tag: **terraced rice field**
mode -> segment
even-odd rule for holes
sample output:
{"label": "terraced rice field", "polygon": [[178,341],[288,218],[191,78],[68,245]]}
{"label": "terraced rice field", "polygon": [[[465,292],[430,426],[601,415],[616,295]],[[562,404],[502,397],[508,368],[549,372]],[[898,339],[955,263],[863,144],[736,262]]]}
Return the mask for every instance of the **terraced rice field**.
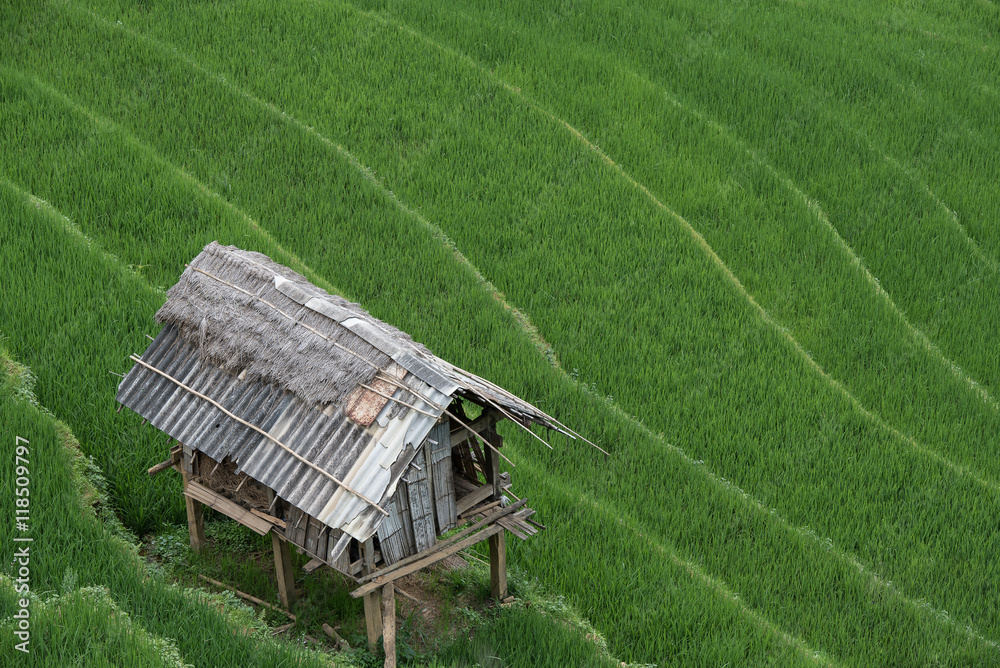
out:
{"label": "terraced rice field", "polygon": [[[0,11],[0,254],[5,272],[0,331],[11,356],[37,375],[37,400],[68,426],[105,473],[112,503],[127,528],[141,534],[184,515],[172,482],[144,475],[166,446],[133,415],[114,413],[114,376],[157,330],[151,316],[187,261],[213,239],[267,253],[406,331],[443,357],[519,393],[612,452],[611,458],[556,437],[552,452],[515,431],[508,434],[517,483],[550,529],[511,550],[510,560],[565,597],[595,625],[618,660],[663,665],[992,665],[1000,662],[1000,456],[1000,293],[1000,19],[993,3],[674,2],[608,3],[333,2],[153,4],[62,0]],[[139,604],[121,579],[94,573],[118,604],[154,633],[170,636],[170,625]],[[188,662],[253,663],[242,646],[201,658],[198,641],[178,633],[179,652]],[[38,575],[59,583],[71,542]]]}

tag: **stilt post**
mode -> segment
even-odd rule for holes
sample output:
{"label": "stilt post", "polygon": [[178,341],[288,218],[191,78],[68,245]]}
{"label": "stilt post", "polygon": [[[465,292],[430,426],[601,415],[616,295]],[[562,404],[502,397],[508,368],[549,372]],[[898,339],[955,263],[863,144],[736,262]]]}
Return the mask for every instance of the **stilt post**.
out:
{"label": "stilt post", "polygon": [[[501,600],[507,596],[506,547],[505,532],[501,531],[488,539],[491,577],[491,594],[494,599]],[[498,501],[502,495],[499,466],[500,458],[492,449],[487,448],[485,454],[487,466],[487,481],[494,486],[493,499]],[[492,426],[484,434],[485,439],[498,450],[502,445],[502,439]]]}
{"label": "stilt post", "polygon": [[[383,635],[382,612],[382,596],[381,589],[377,589],[364,596],[364,606],[369,647],[373,650],[377,647],[378,639]],[[375,563],[373,538],[368,538],[362,546],[363,573],[368,574],[375,570]]]}
{"label": "stilt post", "polygon": [[394,587],[392,583],[388,583],[382,588],[383,610],[383,645],[385,653],[385,657],[384,668],[396,668],[396,617]]}
{"label": "stilt post", "polygon": [[491,596],[498,600],[503,600],[508,594],[506,566],[506,546],[505,531],[500,532],[488,538],[491,578]]}
{"label": "stilt post", "polygon": [[289,544],[272,530],[271,536],[279,594],[282,605],[289,610],[296,600],[296,595],[294,583],[294,575]]}
{"label": "stilt post", "polygon": [[[203,504],[189,497],[185,494],[184,499],[189,530],[190,544],[191,549],[199,553],[207,542],[204,527],[204,508]],[[182,455],[181,468],[183,487],[184,491],[187,491],[189,481],[197,474],[197,462],[195,452],[187,446],[182,446]]]}

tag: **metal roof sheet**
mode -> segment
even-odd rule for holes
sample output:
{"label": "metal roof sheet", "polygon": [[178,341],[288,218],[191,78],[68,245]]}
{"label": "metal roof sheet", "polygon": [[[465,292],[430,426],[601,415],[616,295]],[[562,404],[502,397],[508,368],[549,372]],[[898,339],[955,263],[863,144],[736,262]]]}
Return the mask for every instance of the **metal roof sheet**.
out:
{"label": "metal roof sheet", "polygon": [[298,274],[262,255],[212,243],[188,266],[156,317],[166,325],[119,386],[117,400],[149,420],[155,427],[217,461],[230,457],[239,470],[275,491],[283,499],[327,525],[363,541],[374,533],[401,478],[426,436],[454,397],[461,396],[498,407],[524,424],[534,422],[562,431],[557,423],[536,408],[494,384],[438,358],[401,331],[374,318],[359,306],[314,286]]}
{"label": "metal roof sheet", "polygon": [[[395,491],[396,484],[442,411],[429,405],[422,407],[430,416],[407,408],[390,418],[396,404],[389,400],[369,428],[352,422],[342,409],[325,410],[319,405],[307,403],[279,387],[257,381],[249,382],[209,364],[195,347],[185,342],[173,326],[166,326],[140,359],[174,379],[167,378],[137,363],[119,386],[117,399],[175,439],[220,461],[228,457],[237,464],[237,470],[273,489],[282,498],[331,527],[339,529],[362,541],[371,536],[384,516],[372,504],[291,455],[282,445],[384,508]],[[409,373],[401,382],[441,406],[449,399]],[[266,432],[267,436],[233,418],[237,417]],[[398,388],[394,394],[397,398],[406,392]],[[191,389],[211,400],[200,398]]]}

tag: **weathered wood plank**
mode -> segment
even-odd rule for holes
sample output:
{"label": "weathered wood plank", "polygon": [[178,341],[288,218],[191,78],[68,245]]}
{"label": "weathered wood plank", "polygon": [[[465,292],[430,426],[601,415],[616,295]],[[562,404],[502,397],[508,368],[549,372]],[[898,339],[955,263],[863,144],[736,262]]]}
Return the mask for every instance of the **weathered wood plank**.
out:
{"label": "weathered wood plank", "polygon": [[363,585],[350,594],[354,598],[370,595],[370,592],[379,590],[382,586],[440,561],[474,544],[490,538],[504,531],[503,527],[494,524],[475,534],[441,549],[437,549],[416,561],[387,573],[381,572],[374,580]]}
{"label": "weathered wood plank", "polygon": [[433,546],[436,541],[434,513],[428,481],[426,461],[424,456],[422,447],[412,461],[420,468],[411,467],[408,471],[407,475],[409,482],[407,487],[410,513],[416,551],[421,552]]}
{"label": "weathered wood plank", "polygon": [[490,567],[491,571],[491,594],[494,599],[501,600],[507,596],[508,587],[507,582],[506,555],[506,542],[503,527],[499,526],[500,531],[489,538]]}
{"label": "weathered wood plank", "polygon": [[501,486],[502,484],[499,467],[500,461],[498,454],[498,450],[502,445],[502,439],[492,426],[484,432],[483,437],[494,448],[487,448],[485,452],[485,467],[484,471],[488,483],[492,485],[493,489],[493,499],[498,501],[502,492]]}
{"label": "weathered wood plank", "polygon": [[190,547],[196,552],[200,552],[202,548],[207,542],[207,540],[204,529],[203,517],[204,509],[202,504],[188,493],[195,484],[191,479],[191,474],[186,471],[182,471],[182,479],[184,488],[186,512],[189,529],[189,539]]}
{"label": "weathered wood plank", "polygon": [[459,515],[463,514],[464,512],[493,495],[493,487],[490,485],[484,485],[479,487],[475,491],[460,498],[456,503],[456,509]]}
{"label": "weathered wood plank", "polygon": [[384,586],[382,590],[383,614],[383,646],[385,653],[385,657],[384,668],[395,668],[397,659],[396,652],[396,611],[394,589],[393,585],[390,583]]}
{"label": "weathered wood plank", "polygon": [[[479,486],[467,478],[460,469],[459,471],[459,475],[454,475],[454,469],[453,472],[453,477],[454,485],[457,495],[460,497],[479,488]],[[461,464],[461,462],[455,461],[453,453],[453,466]]]}
{"label": "weathered wood plank", "polygon": [[325,561],[319,558],[314,557],[308,562],[304,565],[302,569],[305,573],[309,574],[315,571],[325,564]]}
{"label": "weathered wood plank", "polygon": [[517,524],[511,521],[511,518],[506,518],[497,522],[511,533],[521,540],[527,540],[528,536],[520,530]]}
{"label": "weathered wood plank", "polygon": [[[486,410],[477,418],[472,423],[464,420],[473,431],[480,434],[488,428],[504,417],[500,412],[491,408]],[[456,424],[450,428],[450,445],[454,447],[467,439],[476,440],[466,427]]]}
{"label": "weathered wood plank", "polygon": [[254,515],[282,529],[286,529],[286,523],[280,519],[255,508],[250,508],[249,511]]}
{"label": "weathered wood plank", "polygon": [[294,584],[294,575],[292,567],[291,556],[288,542],[282,539],[276,534],[272,532],[272,545],[280,599],[284,608],[289,609],[296,599],[296,594]]}
{"label": "weathered wood plank", "polygon": [[[250,528],[259,534],[264,535],[273,528],[273,524],[268,520],[260,517],[236,503],[188,478],[186,481],[184,493],[187,501],[194,503],[207,505]],[[189,522],[192,520],[189,511]],[[203,531],[202,527],[202,539],[204,543]]]}
{"label": "weathered wood plank", "polygon": [[426,558],[448,548],[466,536],[496,522],[503,517],[518,511],[526,504],[526,500],[521,500],[505,508],[496,510],[484,518],[474,523],[445,541],[437,543],[430,551],[414,555],[398,562],[392,566],[382,569],[378,573],[365,575],[359,579],[359,583],[365,583],[383,575],[394,572],[404,566]]}
{"label": "weathered wood plank", "polygon": [[[370,649],[375,650],[378,639],[383,633],[382,624],[381,591],[377,588],[365,593],[364,602],[367,636]],[[362,546],[363,573],[368,574],[374,571],[375,561],[373,538],[368,538]]]}
{"label": "weathered wood plank", "polygon": [[457,512],[455,504],[455,491],[452,467],[450,442],[448,438],[448,421],[438,424],[432,429],[425,442],[427,450],[425,455],[430,464],[430,468],[438,536],[456,526]]}
{"label": "weathered wood plank", "polygon": [[491,501],[485,504],[476,506],[459,515],[459,519],[465,519],[474,515],[484,513],[502,504],[500,500],[495,501]]}
{"label": "weathered wood plank", "polygon": [[323,525],[319,521],[308,515],[306,522],[306,529],[304,539],[302,546],[306,552],[313,554],[317,554],[317,547],[318,537],[320,530]]}
{"label": "weathered wood plank", "polygon": [[172,468],[180,469],[181,455],[182,449],[176,446],[170,450],[171,452],[170,458],[151,467],[147,470],[147,474],[151,477],[154,476],[167,469]]}
{"label": "weathered wood plank", "polygon": [[313,556],[323,555],[327,554],[327,546],[329,534],[331,529],[317,520],[317,521],[320,526],[318,537],[316,543],[316,551]]}
{"label": "weathered wood plank", "polygon": [[382,550],[385,563],[390,565],[413,553],[408,548],[398,501],[401,489],[397,488],[396,492],[387,507],[390,515],[376,528]]}

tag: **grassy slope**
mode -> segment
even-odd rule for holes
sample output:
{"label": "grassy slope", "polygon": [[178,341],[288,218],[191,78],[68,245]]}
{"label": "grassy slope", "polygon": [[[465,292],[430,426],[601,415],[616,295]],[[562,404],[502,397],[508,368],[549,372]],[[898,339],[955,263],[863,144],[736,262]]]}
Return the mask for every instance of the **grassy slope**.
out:
{"label": "grassy slope", "polygon": [[[24,277],[33,279],[15,283],[11,292],[11,305],[48,302],[49,310],[37,326],[44,333],[48,318],[57,318],[68,309],[84,309],[96,311],[95,317],[115,318],[114,309],[103,315],[94,302],[97,297],[83,293],[61,298],[54,296],[65,292],[66,279],[59,276],[74,275],[85,284],[107,285],[107,281],[90,281],[84,272],[76,272],[72,256],[61,256],[62,262],[50,258],[48,262],[29,265],[25,255],[8,258],[12,263],[25,268]],[[102,360],[89,359],[94,368],[84,371],[73,369],[71,373],[60,356],[46,363],[45,357],[34,353],[30,343],[43,335],[20,327],[12,327],[10,336],[12,343],[34,361],[40,363],[40,393],[57,406],[60,412],[71,411],[81,396],[91,399],[100,397],[107,388],[96,387],[88,380],[96,375]],[[704,597],[710,599],[698,607],[717,610],[712,619],[729,619],[734,628],[741,629],[736,635],[743,642],[763,636],[759,642],[768,648],[767,635],[756,630],[725,602],[695,586],[687,601],[687,605]],[[120,179],[128,179],[136,172],[141,173],[149,166],[123,143],[115,147],[131,159],[123,160],[126,169],[103,169],[103,181],[109,189],[118,190],[126,186]],[[118,443],[105,439],[95,438],[85,443],[96,455],[112,458],[118,453]],[[63,163],[66,167],[65,178],[72,179],[71,174],[89,174],[98,164],[82,160],[83,164]],[[9,252],[27,253],[30,246],[26,237],[5,239]],[[676,565],[666,564],[661,567],[665,578],[679,579],[678,588],[689,587]],[[137,493],[152,485],[140,477],[129,482]],[[2,321],[6,323],[20,322],[28,318],[6,311]],[[719,656],[721,660],[730,655],[713,646],[702,650],[709,656]],[[53,123],[56,127],[73,128],[70,114],[62,114],[61,122]],[[144,460],[142,466],[162,456],[154,451],[141,455]],[[86,333],[78,330],[68,343],[82,343]],[[95,131],[78,118],[77,125],[83,125],[84,135]],[[115,353],[106,347],[92,351],[110,356]],[[574,540],[581,540],[584,526],[572,528],[577,534]],[[64,375],[66,379],[64,386],[55,385],[54,379]],[[781,648],[771,647],[770,653],[780,655]],[[747,648],[737,647],[741,656],[746,656]],[[87,420],[83,415],[74,418],[86,425]],[[167,491],[166,498],[175,499],[174,491]],[[490,297],[480,294],[488,301],[478,308],[488,307]],[[162,184],[169,188],[171,179],[163,179]],[[126,229],[113,223],[109,229]],[[111,289],[109,294],[120,294],[120,289]],[[109,411],[111,419],[122,420]],[[26,235],[29,227],[18,228]],[[39,273],[27,270],[34,265]],[[665,612],[664,618],[676,615]],[[170,211],[162,202],[163,211]],[[122,245],[123,250],[128,244],[127,239]],[[8,101],[14,96],[8,91]],[[115,236],[109,233],[108,241]],[[127,509],[132,504],[123,504]]]}
{"label": "grassy slope", "polygon": [[[733,189],[757,191],[774,187],[736,161],[703,160],[725,173],[710,184],[720,191],[715,197],[686,197],[691,183],[679,180],[664,163],[665,155],[684,150],[685,134],[663,117],[683,116],[701,134],[717,134],[698,118],[713,120],[732,143],[742,144],[817,201],[842,238],[854,248],[914,324],[926,332],[942,350],[987,387],[996,387],[997,351],[985,333],[996,318],[998,254],[994,227],[988,224],[998,207],[995,99],[982,88],[996,77],[996,58],[979,58],[981,50],[895,29],[857,8],[828,10],[765,3],[736,10],[724,4],[672,3],[669,8],[590,2],[572,12],[551,11],[531,2],[480,11],[456,1],[445,8],[389,5],[389,13],[472,58],[536,98],[582,130],[645,183],[710,232],[727,262],[754,265],[744,245],[730,239],[734,220],[757,222],[732,207]],[[776,260],[802,264],[814,273],[827,269],[797,243],[771,254],[775,241],[764,238],[750,248],[773,261],[762,269],[737,272],[793,327],[811,350],[839,315],[785,274]],[[962,24],[998,26],[994,12],[970,8]],[[830,353],[823,361],[835,367],[839,361]],[[770,208],[767,215],[781,218],[781,208]],[[865,371],[880,366],[878,358]]]}
{"label": "grassy slope", "polygon": [[[326,665],[291,646],[233,634],[233,624],[215,609],[166,584],[163,579],[146,571],[133,548],[112,533],[80,499],[80,478],[74,478],[74,457],[80,457],[75,439],[66,427],[31,402],[23,368],[19,371],[5,350],[0,351],[0,426],[6,455],[0,462],[0,478],[13,481],[13,446],[16,435],[29,440],[31,480],[31,585],[33,593],[44,598],[58,593],[62,599],[45,607],[32,603],[32,653],[26,657],[15,651],[9,639],[0,648],[0,661],[5,665],[66,665],[83,660],[89,665],[176,665],[172,659],[202,665]],[[58,272],[69,272],[81,285],[104,286],[94,301],[86,299],[86,291],[77,291],[78,302],[94,310],[94,317],[112,321],[128,309],[122,305],[150,293],[148,287],[88,246],[49,211],[5,185],[0,185],[0,250],[5,267],[17,267],[10,296],[21,306],[31,305],[43,322],[59,314],[59,308],[38,308],[45,291],[26,296],[16,284],[29,278],[54,290],[66,286]],[[21,316],[15,329],[10,314],[3,312],[4,333],[15,339],[30,329],[31,317]],[[78,346],[77,360],[106,353],[100,337],[90,346]],[[4,582],[0,619],[14,612],[14,599]],[[4,563],[9,563],[15,544],[5,538],[2,549]],[[60,335],[85,345],[87,338],[65,330]],[[67,372],[73,367],[69,356],[59,355],[59,366]],[[109,334],[105,328],[94,325],[92,333]],[[4,508],[12,514],[10,499],[3,500]],[[75,408],[82,413],[88,409],[85,401]],[[85,399],[95,399],[101,394],[92,391]],[[100,377],[87,369],[89,378]]]}
{"label": "grassy slope", "polygon": [[[656,423],[657,416],[642,416],[672,435],[697,416],[700,430],[693,434],[680,433],[685,440],[706,439],[707,444],[692,443],[690,447],[722,447],[711,461],[713,466],[736,466],[736,472],[748,476],[765,504],[764,512],[674,452],[664,450],[663,445],[623,424],[619,418],[600,414],[599,403],[564,387],[564,381],[554,382],[523,342],[509,339],[510,322],[497,307],[489,308],[470,277],[445,278],[450,258],[443,249],[433,250],[434,237],[391,211],[391,207],[359,177],[338,176],[341,171],[316,173],[310,165],[336,160],[337,155],[303,133],[290,131],[268,114],[255,113],[253,104],[235,104],[223,86],[215,84],[166,56],[145,50],[134,41],[122,40],[144,62],[132,72],[116,72],[114,49],[126,48],[113,40],[89,49],[87,70],[75,69],[69,61],[63,61],[58,86],[125,125],[178,164],[183,164],[206,183],[214,183],[229,199],[240,204],[323,273],[359,297],[378,314],[401,325],[459,363],[484,365],[495,350],[510,351],[509,362],[515,371],[496,367],[491,375],[510,384],[526,381],[535,393],[554,403],[569,398],[568,410],[598,410],[597,416],[577,416],[576,422],[590,433],[604,432],[608,441],[622,444],[622,451],[605,472],[561,455],[537,455],[538,465],[519,467],[519,474],[532,479],[535,489],[547,491],[545,511],[560,519],[547,541],[534,541],[525,547],[524,554],[537,569],[583,602],[605,629],[614,646],[633,648],[636,657],[667,656],[691,645],[688,660],[722,660],[749,656],[773,658],[782,645],[780,627],[791,629],[793,641],[784,645],[798,651],[794,636],[800,634],[813,644],[851,661],[878,656],[881,650],[898,657],[926,658],[942,652],[952,657],[966,641],[951,628],[929,617],[910,600],[896,595],[886,595],[887,600],[864,601],[873,581],[856,573],[845,558],[827,553],[806,535],[801,535],[766,512],[768,505],[778,505],[785,515],[802,524],[820,522],[828,536],[834,528],[840,546],[860,553],[864,563],[886,569],[883,556],[900,555],[887,563],[889,569],[906,568],[905,561],[920,549],[924,534],[943,531],[942,543],[928,549],[931,556],[956,547],[967,552],[981,568],[987,554],[962,541],[961,529],[939,528],[929,511],[912,516],[892,507],[898,496],[938,507],[957,504],[964,497],[983,498],[983,494],[956,477],[942,471],[947,484],[966,485],[960,489],[897,490],[898,471],[926,469],[926,464],[894,439],[880,434],[800,362],[795,362],[787,344],[753,315],[728,288],[718,286],[712,268],[681,233],[649,212],[649,207],[625,187],[601,187],[601,162],[574,148],[572,142],[553,141],[551,126],[518,104],[503,100],[503,89],[477,79],[457,94],[470,96],[469,106],[458,113],[475,112],[478,89],[493,106],[484,115],[495,125],[506,116],[512,117],[505,134],[490,126],[493,141],[501,143],[527,128],[557,166],[564,165],[562,174],[548,175],[548,186],[529,202],[552,200],[551,207],[566,207],[560,220],[572,222],[578,207],[594,207],[595,201],[582,196],[597,194],[598,211],[605,212],[585,220],[600,219],[624,208],[623,219],[660,221],[661,254],[678,264],[669,280],[676,286],[675,298],[693,300],[688,304],[659,304],[664,311],[638,315],[639,342],[632,344],[639,350],[643,340],[662,340],[664,333],[643,328],[668,324],[675,328],[669,332],[677,343],[666,352],[691,358],[666,383],[652,384],[656,399],[664,404],[670,422]],[[337,255],[323,244],[313,243],[313,232],[318,224],[343,224],[353,207],[356,217],[363,210],[366,220],[390,219],[381,229],[374,221],[368,235],[350,243],[374,243],[374,248],[389,256],[377,243],[383,228],[397,237],[408,233],[410,251],[422,269],[407,276],[420,275],[427,283],[414,287],[411,281],[399,280],[389,285],[352,271],[352,264],[337,261]],[[439,335],[441,331],[460,331],[466,326],[459,317],[428,324],[395,302],[400,294],[426,303],[443,282],[451,282],[465,301],[449,295],[441,309],[452,308],[457,303],[479,316],[472,331],[487,332],[496,339],[476,342],[477,352]],[[148,230],[159,230],[174,240],[175,217],[168,214],[133,227],[124,221],[113,221],[105,227],[101,222],[105,206],[97,214],[81,212],[79,222],[92,228],[87,233],[98,234],[104,229],[105,242],[128,261],[142,262],[149,250],[134,241]],[[558,295],[576,308],[537,310],[545,316],[546,327],[555,332],[560,351],[584,360],[589,351],[577,342],[594,335],[608,336],[608,330],[574,332],[582,328],[580,321],[605,294]],[[73,174],[83,182],[100,161],[84,154],[76,167],[67,167],[64,176],[47,182],[31,170],[17,177],[32,181],[30,187],[68,207],[86,206],[86,202],[101,201],[93,196],[80,201],[76,187],[60,193],[58,185]],[[705,561],[709,571],[736,585],[745,600],[764,611],[763,619],[777,618],[779,633],[724,595],[719,597],[710,580],[693,578],[688,552]],[[530,255],[511,265],[531,276],[529,269],[553,271],[540,277],[569,291],[578,280],[588,289],[587,277],[596,284],[602,276],[600,262],[580,261],[583,267],[561,278],[552,267],[536,267],[537,256]],[[456,125],[450,151],[443,151],[442,162],[456,155],[473,167],[469,174],[483,171],[474,161],[478,151],[462,147],[463,139],[479,141],[471,123]],[[865,474],[872,489],[832,489],[845,464],[849,464],[859,444],[868,450],[868,461],[852,465],[860,480]],[[576,496],[543,479],[541,471],[560,471],[575,487],[593,485],[593,493],[600,502],[597,506],[580,505]],[[610,561],[602,563],[586,550],[579,558],[571,551],[553,553],[553,544],[585,545],[606,533],[599,555],[620,554],[627,568]],[[159,93],[182,90],[197,103],[172,111],[154,96],[136,98],[135,91],[155,84]],[[615,228],[609,226],[604,239],[585,227],[571,228],[572,243],[544,250],[567,255],[567,249],[591,239],[596,253],[605,239],[614,239]],[[455,188],[438,195],[428,184],[427,208],[458,204],[458,193],[470,190],[459,180]],[[329,203],[323,195],[332,191],[330,185],[319,178],[344,180],[353,191],[345,196],[340,212],[323,209],[340,203]],[[739,366],[760,356],[770,359],[790,359],[762,378],[754,378],[753,368],[740,372]],[[432,50],[406,51],[414,47],[405,42],[389,62],[418,62],[423,58],[447,68],[447,63],[434,62]],[[655,584],[658,593],[671,581],[679,594],[664,602],[655,600],[662,595],[635,588],[631,568],[638,569],[639,581]],[[87,91],[86,77],[100,78],[102,70],[124,79],[113,89]],[[989,572],[973,572],[958,575],[958,600]],[[749,422],[753,451],[738,453],[736,462],[727,462],[729,443],[743,443]],[[375,41],[389,36],[367,24],[345,23],[348,28]],[[512,142],[525,156],[511,162],[515,172],[529,171],[537,157]],[[649,496],[638,497],[614,484],[615,479],[635,479]],[[631,522],[630,542],[617,539],[625,529],[614,525],[614,513],[637,518]],[[607,314],[608,326],[627,321],[634,303],[626,301],[620,312]],[[823,468],[812,477],[795,479],[790,472],[801,463]],[[930,563],[911,565],[912,575],[904,587],[928,575]],[[379,135],[357,145],[378,161]],[[675,396],[678,388],[688,386],[694,378],[703,389],[692,396]],[[715,350],[729,354],[706,372],[706,353]],[[740,404],[747,407],[747,422],[732,422],[732,409]],[[56,81],[50,74],[61,65],[36,62],[43,78]],[[719,334],[704,331],[715,316],[727,324]],[[980,623],[976,601],[960,601],[972,615],[976,623]],[[871,540],[871,527],[881,525],[891,529],[887,535]],[[254,173],[252,168],[266,157],[272,173]],[[638,405],[643,396],[618,395],[625,405]],[[627,388],[638,379],[623,382],[612,375],[609,386]],[[771,423],[773,414],[790,415],[787,422],[776,427]],[[415,261],[405,253],[392,253],[393,263]],[[976,527],[976,516],[961,516],[959,525]],[[986,646],[973,642],[970,651],[989,657]],[[760,471],[740,471],[748,465],[770,460]],[[369,247],[356,250],[358,260],[374,257]],[[539,208],[539,220],[554,220],[550,209]],[[879,451],[886,448],[899,450],[899,462]],[[938,597],[939,580],[930,580],[925,586]],[[812,451],[792,443],[802,437],[812,443]],[[627,295],[633,286],[625,284],[610,296]],[[503,232],[499,226],[479,228],[479,234]],[[501,171],[495,178],[495,184],[508,184],[507,173]],[[496,185],[482,197],[498,197],[503,189]],[[127,191],[108,179],[108,193]],[[153,271],[164,271],[172,264],[164,257]],[[802,579],[803,572],[824,574],[809,582]],[[623,358],[628,360],[629,342],[621,339]],[[540,186],[529,179],[516,192]],[[923,475],[928,482],[940,476],[934,469]],[[810,499],[818,479],[821,499]],[[777,482],[789,477],[790,494]],[[290,193],[284,198],[267,197],[268,192]],[[590,572],[595,577],[582,583],[579,574]],[[48,373],[58,375],[61,363],[55,362]],[[469,176],[469,181],[490,184],[490,180]],[[769,451],[777,444],[788,444],[784,451]],[[111,141],[114,156],[123,148]],[[302,227],[296,229],[285,224],[292,219]],[[133,206],[124,206],[121,215],[128,216]],[[698,508],[700,517],[691,518],[691,508]],[[59,34],[55,31],[48,37],[58,44]],[[944,599],[953,612],[955,598]],[[365,108],[362,101],[344,109]],[[508,239],[508,247],[518,246],[518,239]],[[263,88],[263,92],[278,94],[280,89]],[[913,632],[890,639],[902,629]],[[281,102],[301,104],[301,97]],[[137,160],[119,161],[130,168]],[[591,368],[594,378],[605,370]],[[623,624],[621,609],[630,611]],[[705,406],[705,398],[712,397],[713,406]],[[840,592],[834,602],[829,601],[832,592]],[[653,535],[646,543],[638,534]],[[503,236],[490,241],[503,245]],[[733,374],[724,383],[722,374]],[[846,503],[857,508],[838,508]],[[18,83],[30,90],[33,84]],[[984,503],[995,503],[988,495]]]}

